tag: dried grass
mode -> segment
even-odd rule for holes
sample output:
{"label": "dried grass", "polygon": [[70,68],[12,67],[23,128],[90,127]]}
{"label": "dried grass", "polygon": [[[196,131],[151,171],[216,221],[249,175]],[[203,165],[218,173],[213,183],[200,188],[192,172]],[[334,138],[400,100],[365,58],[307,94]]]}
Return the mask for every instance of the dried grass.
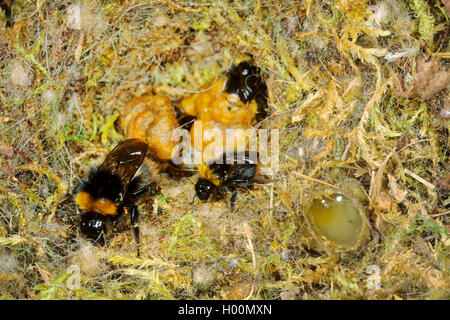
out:
{"label": "dried grass", "polygon": [[[423,56],[440,62],[438,75],[448,77],[448,2],[415,0],[393,1],[239,1],[41,1],[14,1],[11,29],[6,27],[6,18],[0,13],[0,150],[0,297],[4,299],[350,299],[449,299],[449,191],[442,182],[449,170],[449,121],[443,116],[449,87],[439,87],[439,92],[427,92],[427,86],[416,88]],[[175,100],[213,81],[242,53],[252,54],[256,65],[262,68],[269,90],[270,116],[262,122],[262,127],[280,129],[280,170],[270,183],[239,194],[237,213],[231,215],[225,203],[196,203],[194,212],[190,212],[196,176],[176,180],[161,174],[162,195],[151,201],[141,203],[142,258],[136,259],[131,231],[114,235],[106,248],[93,246],[78,235],[75,208],[64,196],[110,148],[124,138],[113,124],[126,102],[153,89]],[[365,204],[372,230],[369,242],[356,251],[316,251],[305,219],[304,205],[326,185],[341,188],[348,177],[356,178],[367,196]],[[368,267],[374,265],[380,267],[380,289],[368,289]],[[80,287],[71,287],[74,277],[73,264],[79,267]],[[398,78],[407,91],[393,85]],[[392,194],[394,186],[407,194]],[[11,151],[12,146],[31,161]],[[400,141],[407,134],[408,143]]]}

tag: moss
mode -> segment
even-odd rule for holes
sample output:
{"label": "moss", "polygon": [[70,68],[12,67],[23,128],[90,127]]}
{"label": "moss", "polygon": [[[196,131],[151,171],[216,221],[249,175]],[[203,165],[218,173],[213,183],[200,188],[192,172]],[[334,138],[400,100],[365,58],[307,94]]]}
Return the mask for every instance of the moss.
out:
{"label": "moss", "polygon": [[[448,170],[449,124],[439,114],[445,91],[426,100],[397,94],[396,77],[407,88],[416,75],[416,56],[436,57],[443,72],[448,72],[448,19],[439,1],[408,0],[394,1],[330,1],[221,1],[217,3],[161,1],[153,3],[138,0],[131,3],[111,1],[14,1],[12,28],[6,27],[6,17],[0,13],[0,254],[15,264],[8,270],[0,268],[0,299],[208,299],[231,298],[268,299],[420,299],[449,298],[448,193],[437,184]],[[78,234],[76,207],[66,195],[86,172],[124,137],[114,122],[125,104],[134,97],[157,92],[175,101],[215,80],[241,55],[250,54],[268,82],[270,113],[260,126],[280,129],[280,170],[270,178],[271,182],[239,194],[236,213],[228,211],[227,200],[212,204],[192,203],[196,176],[175,179],[162,172],[159,177],[163,195],[141,202],[142,257],[136,259],[131,229],[111,236],[106,247],[92,246]],[[321,194],[322,186],[337,190],[348,177],[358,179],[371,230],[367,243],[353,251],[321,250],[305,221],[304,205]],[[380,268],[380,288],[367,288],[371,265]],[[396,199],[388,175],[407,194],[401,201]],[[79,267],[80,287],[73,288],[74,265]],[[9,155],[11,146],[20,152]]]}

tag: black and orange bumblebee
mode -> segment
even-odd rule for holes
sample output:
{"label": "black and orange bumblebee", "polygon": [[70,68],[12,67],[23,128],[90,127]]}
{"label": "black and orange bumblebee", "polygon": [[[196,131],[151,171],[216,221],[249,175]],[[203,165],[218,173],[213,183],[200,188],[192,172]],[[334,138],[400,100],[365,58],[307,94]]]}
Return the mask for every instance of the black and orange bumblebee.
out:
{"label": "black and orange bumblebee", "polygon": [[228,79],[227,80],[225,88],[226,93],[238,95],[240,100],[245,103],[254,100],[258,104],[257,112],[255,117],[258,122],[261,121],[267,117],[267,109],[268,105],[267,101],[268,91],[267,87],[261,75],[261,69],[247,61],[242,61],[227,72],[226,73]]}
{"label": "black and orange bumblebee", "polygon": [[[105,244],[107,234],[122,225],[125,217],[129,216],[136,241],[138,257],[140,244],[139,225],[139,213],[137,205],[137,201],[145,195],[155,195],[161,190],[154,182],[150,183],[150,175],[146,172],[143,163],[148,151],[148,145],[138,139],[129,139],[121,142],[109,153],[101,165],[91,170],[86,181],[83,181],[74,188],[73,193],[76,203],[81,211],[80,227],[81,233],[94,242]],[[140,167],[142,172],[136,175]]]}
{"label": "black and orange bumblebee", "polygon": [[[190,132],[192,140],[198,134],[203,135],[202,129],[199,132],[193,129],[194,123],[200,122],[206,131],[211,129],[218,130],[225,134],[227,129],[246,129],[263,120],[267,117],[268,109],[268,89],[262,76],[261,69],[253,64],[247,59],[246,59],[234,65],[228,70],[222,73],[220,77],[213,84],[209,84],[199,92],[188,96],[181,100],[174,108],[175,114],[180,128],[185,129]],[[189,165],[184,164],[176,165],[169,161],[168,171],[173,176],[185,176],[192,172]],[[202,141],[202,150],[214,140],[215,139],[207,141]]]}
{"label": "black and orange bumblebee", "polygon": [[202,119],[206,121],[212,121],[220,123],[227,127],[232,127],[238,124],[245,126],[252,125],[261,121],[267,117],[268,110],[268,88],[262,76],[261,69],[250,62],[245,60],[224,71],[221,75],[214,83],[207,85],[198,92],[188,96],[179,101],[178,106],[175,107],[175,113],[180,126],[188,130],[190,130],[195,119]]}
{"label": "black and orange bumblebee", "polygon": [[232,151],[230,152],[224,152],[220,158],[210,162],[202,164],[197,166],[199,171],[200,177],[195,186],[196,195],[201,201],[206,201],[212,196],[214,200],[221,200],[224,196],[225,192],[229,191],[233,192],[230,199],[230,207],[233,212],[234,206],[237,199],[237,192],[238,188],[248,188],[252,187],[259,173],[259,169],[256,162],[259,153],[251,151]]}

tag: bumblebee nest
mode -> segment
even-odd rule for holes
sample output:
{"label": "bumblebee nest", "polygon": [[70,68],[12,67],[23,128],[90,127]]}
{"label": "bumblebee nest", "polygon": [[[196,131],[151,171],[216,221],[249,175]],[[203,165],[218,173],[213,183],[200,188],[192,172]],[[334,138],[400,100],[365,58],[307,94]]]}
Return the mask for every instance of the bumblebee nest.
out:
{"label": "bumblebee nest", "polygon": [[[0,12],[0,298],[5,299],[182,299],[450,299],[449,288],[449,119],[448,23],[450,7],[449,0],[319,1],[170,1],[43,1],[13,1],[10,27],[6,26],[8,18]],[[164,173],[160,174],[161,195],[140,203],[141,213],[142,258],[136,258],[132,230],[113,235],[105,248],[93,245],[78,234],[75,206],[64,196],[123,136],[114,123],[127,101],[153,90],[175,101],[215,80],[242,53],[251,54],[267,82],[270,112],[261,127],[280,130],[280,169],[272,178],[272,182],[238,194],[237,212],[231,215],[226,201],[197,203],[192,213],[191,206],[196,176],[175,180]],[[303,205],[323,185],[339,187],[346,178],[358,179],[366,195],[365,205],[371,229],[369,241],[358,249],[342,252],[313,250]],[[368,284],[377,275],[380,285],[374,288]]]}

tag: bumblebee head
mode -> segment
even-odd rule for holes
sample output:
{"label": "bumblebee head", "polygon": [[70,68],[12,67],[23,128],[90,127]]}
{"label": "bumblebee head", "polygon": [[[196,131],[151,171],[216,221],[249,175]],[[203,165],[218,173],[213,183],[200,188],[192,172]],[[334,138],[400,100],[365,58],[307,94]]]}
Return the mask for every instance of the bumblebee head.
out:
{"label": "bumblebee head", "polygon": [[196,193],[199,198],[199,199],[204,201],[208,200],[215,187],[213,183],[206,179],[202,178],[200,178],[197,182],[195,186]]}
{"label": "bumblebee head", "polygon": [[228,79],[225,91],[231,94],[237,94],[241,100],[245,103],[253,99],[260,93],[262,85],[262,81],[259,69],[248,62],[244,61],[239,64],[232,69],[228,74]]}
{"label": "bumblebee head", "polygon": [[258,108],[256,119],[258,122],[267,117],[267,87],[261,75],[261,69],[253,65],[247,61],[244,61],[233,67],[227,74],[228,76],[225,91],[230,94],[237,94],[242,102],[246,103],[252,100],[256,101]]}
{"label": "bumblebee head", "polygon": [[107,231],[107,226],[106,217],[102,215],[90,212],[82,214],[81,218],[80,229],[83,235],[84,235],[92,241],[104,245],[105,241],[105,235]]}

